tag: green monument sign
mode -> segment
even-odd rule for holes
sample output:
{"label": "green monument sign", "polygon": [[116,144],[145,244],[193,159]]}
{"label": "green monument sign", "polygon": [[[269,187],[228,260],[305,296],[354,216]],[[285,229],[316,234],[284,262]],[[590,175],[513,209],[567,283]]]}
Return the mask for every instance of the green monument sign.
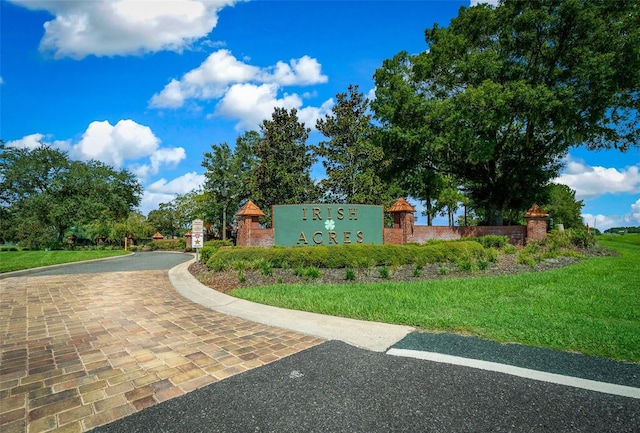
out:
{"label": "green monument sign", "polygon": [[304,204],[302,205],[279,205],[273,206],[273,212],[274,244],[284,246],[308,245],[369,244],[383,244],[383,207],[372,205],[342,204]]}

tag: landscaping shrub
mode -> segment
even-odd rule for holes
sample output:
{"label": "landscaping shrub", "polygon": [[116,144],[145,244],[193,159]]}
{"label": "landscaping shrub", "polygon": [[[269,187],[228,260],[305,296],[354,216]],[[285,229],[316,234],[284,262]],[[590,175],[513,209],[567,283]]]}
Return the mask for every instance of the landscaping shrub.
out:
{"label": "landscaping shrub", "polygon": [[233,242],[226,240],[225,241],[219,240],[210,240],[203,243],[203,248],[199,249],[200,255],[200,262],[207,263],[211,257],[219,248],[224,247],[229,247],[233,246]]}
{"label": "landscaping shrub", "polygon": [[595,246],[596,242],[596,237],[585,229],[581,228],[579,229],[573,229],[569,230],[571,241],[573,245],[579,248],[589,248]]}
{"label": "landscaping shrub", "polygon": [[497,257],[497,251],[490,249],[485,249],[479,242],[472,240],[463,241],[445,241],[433,242],[423,245],[375,245],[367,244],[353,245],[309,246],[285,248],[281,247],[266,248],[258,247],[236,247],[225,249],[215,248],[206,246],[201,249],[202,259],[211,269],[215,266],[221,268],[220,262],[232,263],[237,260],[269,262],[273,268],[303,268],[307,267],[328,268],[334,269],[352,267],[363,269],[368,269],[378,266],[396,267],[414,264],[421,266],[431,263],[456,262],[462,257],[467,257],[471,261],[481,259],[493,262]]}
{"label": "landscaping shrub", "polygon": [[473,239],[478,242],[485,248],[495,248],[502,249],[507,245],[509,240],[508,236],[494,235],[487,235]]}
{"label": "landscaping shrub", "polygon": [[225,247],[229,247],[233,246],[233,242],[230,240],[210,240],[204,242],[203,247],[212,247],[217,249],[218,248],[225,246]]}
{"label": "landscaping shrub", "polygon": [[353,268],[349,267],[348,266],[345,270],[345,279],[348,280],[352,281],[356,279],[356,274]]}
{"label": "landscaping shrub", "polygon": [[386,266],[385,268],[384,266],[379,269],[379,273],[381,277],[385,279],[389,279],[391,275],[390,271]]}

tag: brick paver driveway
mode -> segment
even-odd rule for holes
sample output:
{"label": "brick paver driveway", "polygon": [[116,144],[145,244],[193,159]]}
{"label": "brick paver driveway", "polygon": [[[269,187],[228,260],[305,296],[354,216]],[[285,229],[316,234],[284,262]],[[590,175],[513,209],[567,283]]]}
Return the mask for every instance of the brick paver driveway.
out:
{"label": "brick paver driveway", "polygon": [[0,280],[0,428],[1,432],[85,431],[206,385],[273,361],[321,343],[321,339],[258,324],[212,311],[190,301],[175,292],[165,270],[99,274],[17,277]]}

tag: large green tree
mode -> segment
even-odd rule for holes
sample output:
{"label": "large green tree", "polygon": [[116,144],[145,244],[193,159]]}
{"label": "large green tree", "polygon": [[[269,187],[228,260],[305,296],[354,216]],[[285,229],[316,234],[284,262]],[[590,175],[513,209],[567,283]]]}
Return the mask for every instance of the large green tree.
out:
{"label": "large green tree", "polygon": [[385,164],[383,148],[374,141],[374,132],[369,111],[369,100],[365,98],[356,85],[350,85],[347,93],[339,93],[335,96],[337,101],[332,109],[332,113],[316,121],[316,127],[329,140],[320,142],[315,149],[317,155],[322,158],[327,177],[321,180],[320,187],[326,201],[349,203],[378,204],[389,201],[389,189],[379,176]]}
{"label": "large green tree", "polygon": [[310,130],[303,123],[299,122],[296,109],[289,110],[275,107],[271,120],[264,120],[260,128],[261,138],[254,147],[254,152],[257,159],[257,164],[252,177],[253,196],[256,203],[265,213],[269,214],[273,205],[302,203],[316,201],[319,197],[319,192],[311,177],[311,168],[315,160],[312,150],[307,143]]}
{"label": "large green tree", "polygon": [[551,183],[547,186],[548,199],[541,204],[542,208],[548,213],[554,224],[562,224],[566,228],[581,228],[585,226],[581,216],[581,211],[584,204],[582,200],[576,200],[575,193],[568,185]]}
{"label": "large green tree", "polygon": [[179,223],[175,205],[172,201],[168,203],[160,203],[157,209],[152,210],[148,213],[147,220],[150,225],[154,227],[154,231],[160,232],[165,236],[182,236],[182,232],[179,228]]}
{"label": "large green tree", "polygon": [[44,145],[33,149],[15,148],[1,144],[2,154],[0,158],[0,198],[4,213],[11,218],[12,233],[14,238],[28,241],[35,244],[54,241],[62,242],[68,229],[97,221],[120,221],[126,219],[132,209],[139,204],[142,188],[139,183],[131,173],[125,170],[118,171],[98,161],[72,161],[66,152]]}
{"label": "large green tree", "polygon": [[260,135],[255,131],[249,131],[237,138],[235,146],[232,150],[227,143],[212,145],[212,151],[205,153],[202,165],[206,170],[205,175],[206,179],[205,190],[211,196],[216,221],[215,225],[222,234],[222,238],[226,240],[226,232],[225,228],[242,202],[250,198],[251,177],[256,164],[256,159],[252,149],[260,142]]}
{"label": "large green tree", "polygon": [[572,146],[585,145],[591,149],[612,148],[623,150],[638,145],[639,132],[637,111],[640,104],[640,5],[637,1],[571,0],[507,0],[495,8],[485,5],[463,8],[447,28],[435,26],[425,32],[428,51],[412,56],[402,51],[376,72],[377,100],[373,107],[390,141],[388,145],[398,149],[396,166],[451,174],[461,180],[472,205],[490,224],[501,224],[506,211],[522,211],[544,196],[544,187],[561,169],[561,159]]}

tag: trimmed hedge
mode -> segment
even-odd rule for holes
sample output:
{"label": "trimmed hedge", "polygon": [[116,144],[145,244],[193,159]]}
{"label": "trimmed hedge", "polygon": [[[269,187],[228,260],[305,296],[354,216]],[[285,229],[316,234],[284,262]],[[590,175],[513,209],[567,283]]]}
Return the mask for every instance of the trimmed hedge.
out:
{"label": "trimmed hedge", "polygon": [[229,240],[211,240],[209,241],[205,241],[203,247],[199,250],[200,254],[199,260],[204,263],[207,263],[211,256],[217,252],[221,247],[229,247],[233,246],[233,242]]}
{"label": "trimmed hedge", "polygon": [[369,244],[351,245],[284,247],[263,248],[259,247],[235,247],[228,249],[207,250],[206,265],[211,269],[225,268],[238,261],[253,262],[257,260],[268,261],[273,267],[280,268],[313,267],[322,268],[366,268],[378,266],[399,266],[413,264],[422,266],[429,263],[457,262],[462,258],[471,259],[487,259],[490,254],[479,242],[470,240],[463,241],[445,241],[423,245],[373,245]]}

